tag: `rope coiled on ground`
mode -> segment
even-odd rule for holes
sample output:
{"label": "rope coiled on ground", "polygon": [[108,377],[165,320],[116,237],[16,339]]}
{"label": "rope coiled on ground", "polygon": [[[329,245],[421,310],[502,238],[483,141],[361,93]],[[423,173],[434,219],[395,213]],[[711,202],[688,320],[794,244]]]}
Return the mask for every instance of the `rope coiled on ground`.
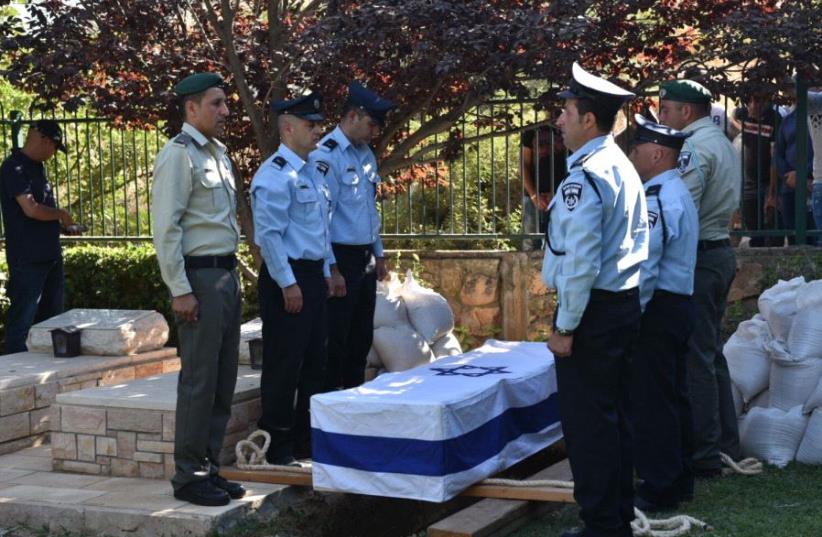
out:
{"label": "rope coiled on ground", "polygon": [[[271,438],[268,432],[262,430],[258,430],[251,433],[247,439],[239,441],[235,447],[235,452],[237,460],[236,465],[239,469],[246,470],[275,470],[298,474],[307,474],[312,472],[311,467],[275,465],[268,463],[266,459],[266,454],[271,442]],[[258,438],[263,438],[263,445],[261,446],[254,440]]]}

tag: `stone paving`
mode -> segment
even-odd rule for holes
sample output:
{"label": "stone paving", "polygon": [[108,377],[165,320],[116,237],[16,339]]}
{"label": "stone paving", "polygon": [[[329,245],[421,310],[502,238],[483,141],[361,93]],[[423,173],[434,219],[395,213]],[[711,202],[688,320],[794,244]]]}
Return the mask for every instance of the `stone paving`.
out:
{"label": "stone paving", "polygon": [[47,528],[52,532],[64,531],[114,537],[154,537],[205,536],[214,531],[223,532],[248,516],[270,516],[277,510],[297,500],[298,494],[292,487],[246,482],[247,497],[223,507],[201,507],[175,500],[169,482],[147,479],[98,476],[52,472],[51,449],[47,446],[26,449],[0,457],[0,530],[8,530],[15,527]]}

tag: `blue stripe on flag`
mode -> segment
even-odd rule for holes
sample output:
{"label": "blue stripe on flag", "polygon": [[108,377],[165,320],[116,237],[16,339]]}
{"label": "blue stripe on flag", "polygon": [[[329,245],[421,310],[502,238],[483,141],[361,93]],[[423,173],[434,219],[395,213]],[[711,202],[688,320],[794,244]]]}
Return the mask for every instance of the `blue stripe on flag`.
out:
{"label": "blue stripe on flag", "polygon": [[510,442],[525,434],[536,433],[559,421],[557,394],[553,393],[548,398],[528,407],[510,408],[474,430],[457,437],[439,441],[355,435],[327,432],[312,428],[312,453],[314,462],[366,471],[433,476],[443,476],[467,470],[495,456]]}

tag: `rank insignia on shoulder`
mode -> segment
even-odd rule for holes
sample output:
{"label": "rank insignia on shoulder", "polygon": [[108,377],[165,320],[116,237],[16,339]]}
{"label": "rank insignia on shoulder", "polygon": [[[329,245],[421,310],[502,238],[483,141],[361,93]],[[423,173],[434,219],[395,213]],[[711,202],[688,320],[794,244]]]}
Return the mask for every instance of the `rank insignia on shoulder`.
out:
{"label": "rank insignia on shoulder", "polygon": [[184,132],[179,134],[173,139],[173,143],[181,145],[186,146],[190,145],[193,140],[193,138],[188,134]]}
{"label": "rank insignia on shoulder", "polygon": [[648,210],[647,212],[649,225],[649,229],[653,229],[659,217],[658,213]]}
{"label": "rank insignia on shoulder", "polygon": [[14,171],[17,173],[22,173],[23,171],[23,166],[21,165],[17,165],[16,167],[15,165]]}
{"label": "rank insignia on shoulder", "polygon": [[274,157],[272,161],[272,163],[278,168],[276,169],[281,169],[285,166],[286,162],[286,161],[283,157],[278,155],[278,156]]}
{"label": "rank insignia on shoulder", "polygon": [[338,142],[330,138],[323,142],[322,146],[328,149],[328,150],[332,150],[336,148],[338,146]]}
{"label": "rank insignia on shoulder", "polygon": [[658,196],[661,190],[662,185],[653,185],[649,187],[645,190],[646,196]]}
{"label": "rank insignia on shoulder", "polygon": [[684,174],[688,169],[691,162],[692,154],[690,151],[681,151],[679,155],[677,165],[677,169],[680,174]]}
{"label": "rank insignia on shoulder", "polygon": [[566,207],[569,211],[573,211],[580,201],[582,192],[582,185],[579,183],[571,182],[563,185],[561,189],[562,196]]}
{"label": "rank insignia on shoulder", "polygon": [[322,161],[318,161],[317,164],[317,170],[324,176],[326,175],[329,169],[329,164],[326,162]]}

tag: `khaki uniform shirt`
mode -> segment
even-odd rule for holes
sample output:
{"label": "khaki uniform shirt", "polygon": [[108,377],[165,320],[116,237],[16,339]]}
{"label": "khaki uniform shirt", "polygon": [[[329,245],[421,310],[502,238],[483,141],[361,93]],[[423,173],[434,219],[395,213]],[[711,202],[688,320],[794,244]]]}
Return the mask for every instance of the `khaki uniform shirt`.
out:
{"label": "khaki uniform shirt", "polygon": [[698,211],[699,221],[699,240],[719,240],[729,238],[729,227],[733,213],[739,206],[741,183],[741,166],[739,158],[731,143],[724,134],[713,122],[710,116],[706,116],[685,127],[682,132],[694,133],[686,139],[679,156],[678,169],[692,196]]}
{"label": "khaki uniform shirt", "polygon": [[235,184],[225,146],[216,140],[210,140],[189,124],[184,123],[181,134],[167,142],[156,158],[152,191],[152,207],[153,237],[162,277],[173,297],[191,293],[192,289],[185,273],[184,256],[228,255],[236,252],[240,235],[236,212],[237,208]]}

